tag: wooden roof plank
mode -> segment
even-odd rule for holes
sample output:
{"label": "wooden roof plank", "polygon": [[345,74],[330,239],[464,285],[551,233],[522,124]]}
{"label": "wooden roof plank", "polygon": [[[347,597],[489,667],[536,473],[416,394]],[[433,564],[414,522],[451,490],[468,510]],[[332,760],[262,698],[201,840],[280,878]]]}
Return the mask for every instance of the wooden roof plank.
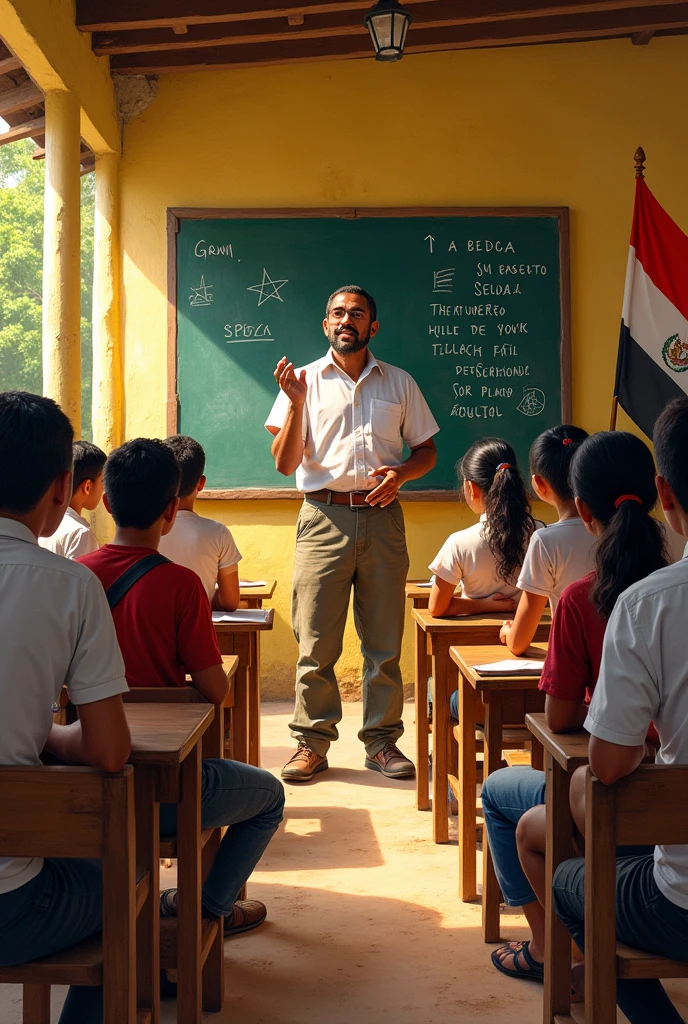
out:
{"label": "wooden roof plank", "polygon": [[[627,11],[609,11],[593,14],[430,28],[414,27],[407,37],[406,53],[453,49],[584,40],[594,38],[606,38],[662,29],[682,30],[688,28],[688,2],[674,4],[670,7],[660,8],[648,5]],[[111,70],[128,73],[167,73],[315,60],[373,57],[370,45],[366,38],[342,35],[329,38],[290,39],[286,42],[272,42],[145,53],[112,55]]]}
{"label": "wooden roof plank", "polygon": [[22,68],[22,62],[12,55],[11,56],[0,59],[0,75],[3,75],[9,72]]}
{"label": "wooden roof plank", "polygon": [[21,85],[15,88],[8,89],[0,93],[0,116],[29,108],[43,103],[43,95],[39,88],[31,80],[27,80]]}
{"label": "wooden roof plank", "polygon": [[0,135],[0,146],[16,141],[32,137],[45,131],[45,118],[41,117],[23,123],[8,130]]}
{"label": "wooden roof plank", "polygon": [[[182,27],[239,22],[297,15],[335,14],[347,11],[366,10],[373,4],[371,0],[296,0],[236,0],[231,9],[225,0],[193,0],[193,5],[182,0],[100,0],[76,0],[76,24],[81,31],[100,32],[123,32],[135,30]],[[550,0],[460,0],[455,0],[454,6],[467,17],[500,18],[574,14],[584,11],[626,10],[647,5],[647,0]],[[420,4],[434,4],[437,0],[409,0],[408,5],[413,14]],[[652,6],[672,5],[673,0],[652,0]]]}
{"label": "wooden roof plank", "polygon": [[[338,10],[321,14],[309,14],[302,25],[290,26],[285,16],[262,20],[252,20],[245,23],[225,22],[189,26],[181,38],[169,27],[157,29],[94,33],[92,43],[94,52],[99,55],[185,49],[230,45],[252,44],[337,35],[354,35],[367,33],[362,18],[353,10]],[[566,13],[573,6],[551,0],[547,8],[534,8],[532,0],[492,0],[491,4],[459,3],[454,0],[435,0],[418,5],[408,0],[406,5],[413,15],[413,32],[422,27],[439,27],[535,17],[549,17]],[[580,0],[575,6],[577,14],[598,13],[602,10],[619,10],[619,0],[600,1]],[[642,0],[642,6],[648,7],[648,0]]]}

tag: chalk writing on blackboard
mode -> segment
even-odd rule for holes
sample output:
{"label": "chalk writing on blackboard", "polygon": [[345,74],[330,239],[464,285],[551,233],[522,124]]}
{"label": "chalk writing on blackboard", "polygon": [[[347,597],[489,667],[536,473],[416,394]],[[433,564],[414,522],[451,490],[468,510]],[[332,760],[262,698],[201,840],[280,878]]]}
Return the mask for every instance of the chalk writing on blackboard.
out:
{"label": "chalk writing on blackboard", "polygon": [[203,274],[201,276],[199,286],[196,288],[192,286],[189,298],[190,306],[196,307],[199,306],[208,306],[212,304],[213,293],[209,290],[213,285],[206,285]]}
{"label": "chalk writing on blackboard", "polygon": [[544,411],[546,400],[544,392],[538,388],[532,387],[530,388],[524,388],[523,398],[516,408],[520,412],[526,416],[536,416]]}
{"label": "chalk writing on blackboard", "polygon": [[450,293],[453,288],[453,280],[455,272],[455,268],[449,268],[433,272],[433,291],[436,293]]}
{"label": "chalk writing on blackboard", "polygon": [[224,324],[224,332],[226,343],[229,344],[260,341],[267,341],[271,342],[275,340],[272,336],[269,325],[265,323],[254,325],[244,323]]}
{"label": "chalk writing on blackboard", "polygon": [[262,282],[253,286],[249,286],[247,290],[257,292],[259,296],[258,305],[259,307],[270,298],[274,298],[283,303],[284,299],[280,294],[280,289],[288,283],[288,279],[278,280],[272,280],[266,269],[264,267]]}

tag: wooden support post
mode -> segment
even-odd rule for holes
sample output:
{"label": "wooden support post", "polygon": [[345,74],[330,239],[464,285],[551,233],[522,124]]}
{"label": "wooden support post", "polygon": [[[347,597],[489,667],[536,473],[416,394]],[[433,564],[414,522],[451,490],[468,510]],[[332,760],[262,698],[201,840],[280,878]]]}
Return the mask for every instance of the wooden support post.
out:
{"label": "wooden support post", "polygon": [[43,392],[58,403],[71,421],[77,438],[81,431],[80,287],[80,112],[78,100],[69,92],[50,92],[45,95],[46,149],[44,220],[43,300]]}
{"label": "wooden support post", "polygon": [[122,377],[119,312],[119,160],[116,154],[96,154],[96,183],[94,239],[93,298],[93,356],[92,417],[94,442],[108,453],[122,442]]}

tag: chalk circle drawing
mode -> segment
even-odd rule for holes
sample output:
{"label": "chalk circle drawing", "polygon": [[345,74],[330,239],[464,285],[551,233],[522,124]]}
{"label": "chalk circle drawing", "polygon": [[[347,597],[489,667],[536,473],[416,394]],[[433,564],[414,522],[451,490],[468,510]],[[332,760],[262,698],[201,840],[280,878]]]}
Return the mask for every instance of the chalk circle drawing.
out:
{"label": "chalk circle drawing", "polygon": [[201,306],[208,306],[212,304],[213,293],[209,290],[214,286],[205,284],[204,276],[201,275],[199,286],[196,288],[192,287],[189,299],[190,306],[194,307]]}
{"label": "chalk circle drawing", "polygon": [[259,297],[258,302],[259,307],[270,298],[274,298],[283,303],[284,299],[280,294],[280,289],[288,283],[288,279],[280,280],[272,280],[266,269],[264,267],[262,283],[247,287],[247,290],[258,293]]}
{"label": "chalk circle drawing", "polygon": [[523,396],[516,410],[520,412],[524,415],[530,417],[537,416],[545,410],[546,399],[544,392],[538,388],[532,387],[523,388]]}

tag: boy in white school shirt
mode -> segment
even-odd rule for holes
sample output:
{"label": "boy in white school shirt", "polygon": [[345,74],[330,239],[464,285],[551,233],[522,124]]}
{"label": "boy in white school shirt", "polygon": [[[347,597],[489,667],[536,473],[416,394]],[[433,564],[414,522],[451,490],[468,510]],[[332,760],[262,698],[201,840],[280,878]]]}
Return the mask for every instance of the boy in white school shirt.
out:
{"label": "boy in white school shirt", "polygon": [[74,559],[97,550],[99,546],[97,539],[88,522],[82,515],[83,510],[95,511],[103,495],[103,471],[106,460],[106,454],[95,445],[87,441],[81,440],[73,443],[73,492],[69,504],[61,521],[52,536],[39,538],[39,545],[64,557]]}
{"label": "boy in white school shirt", "polygon": [[[100,582],[86,567],[39,547],[37,537],[50,535],[61,521],[72,492],[72,426],[53,400],[11,390],[0,394],[0,591],[6,598],[0,602],[0,765],[37,766],[44,749],[66,762],[113,772],[121,770],[130,752],[130,739],[121,696],[128,688],[112,617]],[[55,953],[102,930],[102,872],[100,860],[2,857],[0,861],[0,966],[12,965]],[[94,1024],[102,1020],[102,989],[71,987],[60,1018],[60,1024]],[[67,726],[53,724],[52,706],[66,683],[79,720]]]}
{"label": "boy in white school shirt", "polygon": [[198,515],[194,510],[195,499],[206,484],[204,448],[195,439],[184,435],[172,435],[164,442],[173,450],[181,471],[179,507],[172,530],[161,539],[159,550],[167,558],[194,571],[200,578],[213,609],[231,611],[239,607],[240,595],[238,564],[242,557],[230,532],[224,524]]}
{"label": "boy in white school shirt", "polygon": [[[618,599],[607,626],[598,681],[584,726],[591,735],[589,750],[590,768],[603,784],[611,784],[633,772],[643,760],[648,726],[653,721],[660,736],[659,764],[688,764],[688,661],[685,636],[688,619],[688,556],[659,570],[627,589]],[[616,857],[616,933],[619,940],[631,946],[688,963],[688,846],[673,845]],[[674,531],[688,539],[688,463],[684,454],[688,428],[688,397],[673,400],[658,418],[654,432],[658,492],[667,521]],[[617,1002],[631,1024],[679,1024],[683,1021],[657,979],[627,980],[617,981]],[[579,858],[564,862],[556,871],[552,889],[557,912],[582,950],[584,937],[584,861]],[[579,828],[584,831],[585,769],[577,771],[571,783],[571,808]],[[632,495],[623,495],[624,501],[638,500]]]}

